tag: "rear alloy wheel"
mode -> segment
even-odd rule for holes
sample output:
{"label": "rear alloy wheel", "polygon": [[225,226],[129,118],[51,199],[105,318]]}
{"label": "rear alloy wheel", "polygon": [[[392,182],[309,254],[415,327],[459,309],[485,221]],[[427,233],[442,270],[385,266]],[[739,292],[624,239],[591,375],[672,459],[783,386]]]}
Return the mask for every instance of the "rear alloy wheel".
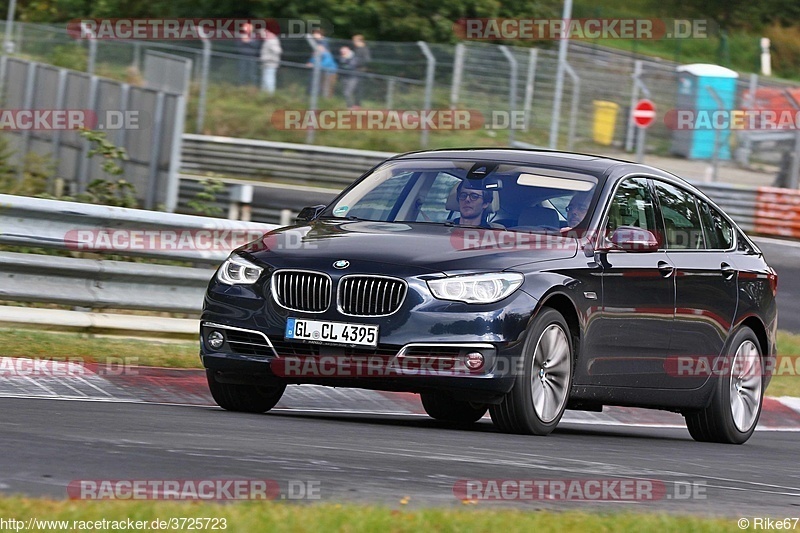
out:
{"label": "rear alloy wheel", "polygon": [[277,404],[285,390],[286,385],[264,386],[222,383],[216,380],[212,370],[206,370],[207,378],[211,394],[217,404],[224,409],[237,412],[258,413],[263,413],[270,410]]}
{"label": "rear alloy wheel", "polygon": [[717,383],[710,405],[705,409],[684,414],[687,426],[692,437],[697,441],[739,444],[746,442],[754,431],[760,415],[763,399],[763,363],[758,341],[753,331],[747,327],[743,327],[737,332],[731,343],[733,354],[726,357],[723,375],[716,377]]}
{"label": "rear alloy wheel", "polygon": [[436,393],[421,393],[421,398],[423,406],[427,414],[433,418],[440,421],[445,422],[466,424],[476,422],[482,418],[487,411],[488,407],[486,404],[481,404],[458,400],[454,400],[445,395]]}
{"label": "rear alloy wheel", "polygon": [[500,404],[490,406],[491,417],[496,425],[502,432],[539,435],[546,435],[552,432],[558,424],[566,408],[572,381],[573,349],[568,326],[562,315],[554,309],[544,308],[529,330],[525,340],[520,358],[520,366],[512,390],[505,396]]}

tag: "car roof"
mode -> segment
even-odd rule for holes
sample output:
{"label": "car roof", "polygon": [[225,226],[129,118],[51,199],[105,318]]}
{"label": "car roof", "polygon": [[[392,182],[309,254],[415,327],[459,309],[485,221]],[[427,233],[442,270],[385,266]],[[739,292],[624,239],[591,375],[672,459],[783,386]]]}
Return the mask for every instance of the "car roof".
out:
{"label": "car roof", "polygon": [[540,149],[481,147],[472,148],[451,148],[410,152],[394,156],[390,160],[411,160],[420,159],[433,160],[462,159],[479,161],[490,160],[494,162],[514,163],[576,171],[593,174],[599,178],[616,178],[635,173],[640,173],[668,178],[684,184],[696,192],[701,192],[681,177],[666,171],[646,165],[632,162],[627,160],[591,154]]}

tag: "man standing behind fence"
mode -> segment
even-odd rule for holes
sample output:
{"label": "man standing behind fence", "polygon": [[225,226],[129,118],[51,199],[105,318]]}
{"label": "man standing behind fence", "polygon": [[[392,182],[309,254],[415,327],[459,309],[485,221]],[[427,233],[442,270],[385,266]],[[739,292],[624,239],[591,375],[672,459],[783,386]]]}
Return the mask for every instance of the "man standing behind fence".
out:
{"label": "man standing behind fence", "polygon": [[276,75],[282,53],[282,49],[280,41],[276,35],[267,29],[262,36],[263,40],[260,53],[260,58],[262,66],[262,90],[266,91],[269,95],[274,95],[276,88]]}
{"label": "man standing behind fence", "polygon": [[[336,80],[338,64],[331,53],[325,45],[321,44],[317,44],[315,53],[306,64],[306,66],[314,68],[318,65],[322,73],[322,96],[329,99],[332,95]],[[311,91],[311,86],[308,91]]]}
{"label": "man standing behind fence", "polygon": [[348,46],[343,46],[340,50],[339,66],[342,72],[342,77],[343,91],[348,109],[352,109],[355,107],[354,98],[354,94],[356,90],[359,79],[358,74],[353,74],[356,64],[356,57],[353,51]]}
{"label": "man standing behind fence", "polygon": [[236,46],[239,56],[239,83],[242,85],[258,85],[258,72],[257,59],[260,53],[261,44],[254,31],[251,23],[247,22],[242,25],[242,30],[236,41]]}
{"label": "man standing behind fence", "polygon": [[[362,73],[366,72],[368,63],[371,61],[371,55],[369,50],[365,43],[364,37],[360,34],[357,34],[352,37],[353,44],[355,49],[354,54],[354,60],[352,65],[355,71]],[[356,74],[351,77],[354,85],[352,91],[353,108],[360,108],[362,96],[362,82],[363,74]]]}

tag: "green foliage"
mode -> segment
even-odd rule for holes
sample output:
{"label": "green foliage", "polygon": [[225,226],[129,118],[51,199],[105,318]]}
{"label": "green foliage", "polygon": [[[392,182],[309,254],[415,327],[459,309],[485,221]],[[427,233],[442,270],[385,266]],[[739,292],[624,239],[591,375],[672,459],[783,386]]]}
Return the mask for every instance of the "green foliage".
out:
{"label": "green foliage", "polygon": [[193,199],[187,203],[188,207],[199,214],[207,216],[217,216],[223,214],[223,209],[211,204],[217,200],[217,195],[224,190],[224,182],[211,178],[202,181],[203,190],[196,193]]}
{"label": "green foliage", "polygon": [[10,162],[14,152],[11,148],[9,138],[0,135],[0,193],[17,195],[34,196],[46,194],[49,181],[54,171],[54,165],[50,157],[41,155],[30,151],[22,160],[22,174],[19,173],[19,167]]}
{"label": "green foliage", "polygon": [[102,168],[107,174],[115,176],[123,174],[124,170],[118,161],[123,161],[129,159],[124,148],[119,147],[107,140],[105,132],[83,129],[79,134],[95,146],[88,152],[87,157],[91,159],[93,156],[98,155],[102,156],[103,160]]}
{"label": "green foliage", "polygon": [[135,208],[138,204],[135,194],[135,189],[132,184],[122,179],[117,180],[112,182],[104,179],[96,179],[88,184],[86,192],[79,194],[74,200],[85,203],[123,207]]}
{"label": "green foliage", "polygon": [[87,52],[81,45],[77,44],[61,45],[54,47],[48,56],[49,62],[56,66],[79,71],[86,71],[88,66],[88,56]]}

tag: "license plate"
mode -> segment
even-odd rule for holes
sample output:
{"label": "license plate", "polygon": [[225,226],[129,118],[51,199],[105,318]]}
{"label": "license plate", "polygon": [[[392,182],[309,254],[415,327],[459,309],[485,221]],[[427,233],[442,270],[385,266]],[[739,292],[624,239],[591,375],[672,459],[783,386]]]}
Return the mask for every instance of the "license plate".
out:
{"label": "license plate", "polygon": [[351,345],[376,347],[378,340],[378,325],[344,323],[288,318],[285,333],[285,340],[300,340],[316,343],[353,346]]}

